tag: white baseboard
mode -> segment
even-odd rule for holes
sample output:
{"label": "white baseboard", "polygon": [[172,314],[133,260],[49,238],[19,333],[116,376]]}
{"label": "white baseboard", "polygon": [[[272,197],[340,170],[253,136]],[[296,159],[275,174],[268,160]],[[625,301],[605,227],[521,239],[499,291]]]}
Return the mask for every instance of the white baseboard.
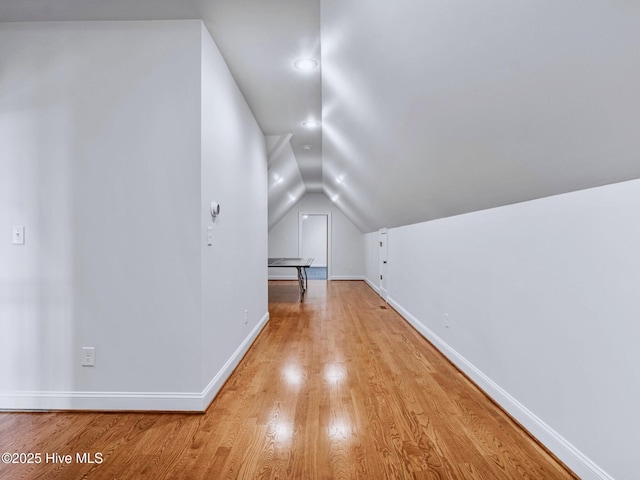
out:
{"label": "white baseboard", "polygon": [[112,411],[122,410],[131,411],[177,411],[204,412],[215,396],[245,355],[269,319],[268,311],[202,392],[88,392],[66,391],[32,391],[0,393],[0,410],[18,411],[31,410],[89,410]]}
{"label": "white baseboard", "polygon": [[377,286],[370,280],[365,276],[363,279],[367,284],[371,288],[379,295],[381,294],[380,290],[381,289]]}
{"label": "white baseboard", "polygon": [[[387,302],[419,332],[427,339],[455,365],[477,384],[482,390],[511,415],[525,428],[583,480],[612,480],[614,479],[543,421],[519,402],[438,336],[404,308],[390,297]],[[366,280],[371,287],[378,292],[374,285]]]}
{"label": "white baseboard", "polygon": [[361,275],[332,275],[330,280],[334,280],[341,281],[343,280],[346,281],[356,280],[361,281],[365,278]]}
{"label": "white baseboard", "polygon": [[206,410],[226,381],[231,375],[264,327],[269,319],[269,312],[267,312],[241,344],[219,372],[214,377],[201,394],[203,399],[202,411]]}
{"label": "white baseboard", "polygon": [[63,410],[138,411],[136,410],[153,411],[201,411],[202,395],[198,393],[166,392],[94,392],[72,391],[21,391],[23,392],[0,393],[0,410],[7,411],[40,411]]}
{"label": "white baseboard", "polygon": [[269,275],[267,280],[296,280],[298,279],[297,275]]}
{"label": "white baseboard", "polygon": [[[364,277],[361,275],[332,275],[330,280],[364,280]],[[297,275],[269,275],[267,280],[297,280]],[[312,280],[311,278],[308,280]]]}

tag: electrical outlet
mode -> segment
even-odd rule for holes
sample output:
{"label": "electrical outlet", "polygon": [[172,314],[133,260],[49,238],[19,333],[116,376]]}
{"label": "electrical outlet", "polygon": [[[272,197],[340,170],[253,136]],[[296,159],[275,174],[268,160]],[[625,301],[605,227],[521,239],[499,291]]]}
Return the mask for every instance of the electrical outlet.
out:
{"label": "electrical outlet", "polygon": [[248,322],[248,309],[245,309],[244,312],[244,324],[247,324]]}
{"label": "electrical outlet", "polygon": [[17,226],[13,226],[13,230],[12,241],[14,245],[24,245],[25,243],[25,226],[23,225],[15,225]]}
{"label": "electrical outlet", "polygon": [[450,328],[449,314],[448,313],[444,313],[444,320],[445,328]]}
{"label": "electrical outlet", "polygon": [[92,367],[95,366],[95,347],[82,347],[82,358],[81,362],[82,366]]}

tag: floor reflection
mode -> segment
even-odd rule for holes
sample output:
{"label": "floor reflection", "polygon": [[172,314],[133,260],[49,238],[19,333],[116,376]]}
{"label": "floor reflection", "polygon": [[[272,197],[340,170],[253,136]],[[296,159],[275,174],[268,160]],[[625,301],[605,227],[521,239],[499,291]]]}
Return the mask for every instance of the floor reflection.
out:
{"label": "floor reflection", "polygon": [[282,374],[285,380],[288,385],[296,387],[301,385],[304,381],[304,374],[301,368],[296,365],[290,364],[283,367]]}
{"label": "floor reflection", "polygon": [[346,378],[347,374],[346,367],[342,364],[337,363],[335,364],[330,364],[325,367],[324,374],[324,378],[330,385],[335,386],[343,383]]}

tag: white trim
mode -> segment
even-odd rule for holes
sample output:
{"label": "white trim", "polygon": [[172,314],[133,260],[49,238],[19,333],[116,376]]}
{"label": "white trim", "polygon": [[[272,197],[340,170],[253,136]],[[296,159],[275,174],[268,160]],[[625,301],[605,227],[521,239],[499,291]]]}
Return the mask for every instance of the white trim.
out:
{"label": "white trim", "polygon": [[[359,280],[361,281],[366,279],[363,275],[335,275],[328,280],[338,280],[336,281],[345,280]],[[297,280],[297,276],[291,275],[269,275],[267,280]],[[315,280],[310,278],[309,280]]]}
{"label": "white trim", "polygon": [[379,249],[379,265],[380,287],[378,293],[386,303],[388,301],[388,293],[385,287],[388,286],[388,259],[389,255],[388,250],[388,245],[389,239],[388,230],[386,227],[379,230],[378,239],[380,248]]}
{"label": "white trim", "polygon": [[367,284],[368,286],[374,290],[374,292],[380,296],[380,291],[379,287],[374,284],[369,278],[365,276],[363,279]]}
{"label": "white trim", "polygon": [[295,275],[269,275],[268,278],[268,280],[297,280],[297,276]]}
{"label": "white trim", "polygon": [[196,393],[168,392],[106,392],[42,391],[24,391],[0,394],[0,410],[16,411],[21,410],[104,410],[108,411],[121,410],[176,411],[201,411],[202,398],[200,394]]}
{"label": "white trim", "polygon": [[[584,480],[613,480],[613,478],[554,430],[482,372],[404,308],[391,298],[388,298],[388,303],[409,323],[428,340],[455,365],[467,375],[490,397],[511,415],[526,429],[580,477]],[[365,281],[375,290],[377,289],[367,280]]]}
{"label": "white trim", "polygon": [[97,392],[53,391],[29,391],[5,393],[0,393],[0,410],[97,410],[112,411],[116,410],[137,411],[181,411],[204,412],[208,406],[245,355],[269,319],[268,311],[202,392]]}
{"label": "white trim", "polygon": [[385,289],[381,287],[380,287],[378,293],[383,300],[387,303],[389,303],[388,297],[388,291]]}
{"label": "white trim", "polygon": [[364,280],[364,276],[360,275],[335,275],[329,279],[332,280],[341,281],[346,280],[360,280],[360,281]]}
{"label": "white trim", "polygon": [[255,340],[269,320],[269,312],[266,313],[237,349],[234,353],[206,387],[203,391],[201,395],[203,399],[202,411],[206,410],[226,381],[231,375],[242,359],[244,357]]}

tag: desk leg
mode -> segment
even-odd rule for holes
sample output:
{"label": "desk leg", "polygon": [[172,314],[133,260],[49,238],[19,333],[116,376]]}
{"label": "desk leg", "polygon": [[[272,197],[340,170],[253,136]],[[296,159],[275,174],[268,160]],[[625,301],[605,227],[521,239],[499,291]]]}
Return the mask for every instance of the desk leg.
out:
{"label": "desk leg", "polygon": [[303,267],[304,279],[304,291],[306,294],[307,286],[307,267]]}
{"label": "desk leg", "polygon": [[300,301],[302,301],[307,289],[308,284],[306,267],[296,267],[297,269],[298,275],[298,279],[300,295]]}
{"label": "desk leg", "polygon": [[302,301],[304,294],[304,283],[302,273],[302,268],[298,266],[297,269],[297,273],[299,288],[300,297],[300,301]]}

